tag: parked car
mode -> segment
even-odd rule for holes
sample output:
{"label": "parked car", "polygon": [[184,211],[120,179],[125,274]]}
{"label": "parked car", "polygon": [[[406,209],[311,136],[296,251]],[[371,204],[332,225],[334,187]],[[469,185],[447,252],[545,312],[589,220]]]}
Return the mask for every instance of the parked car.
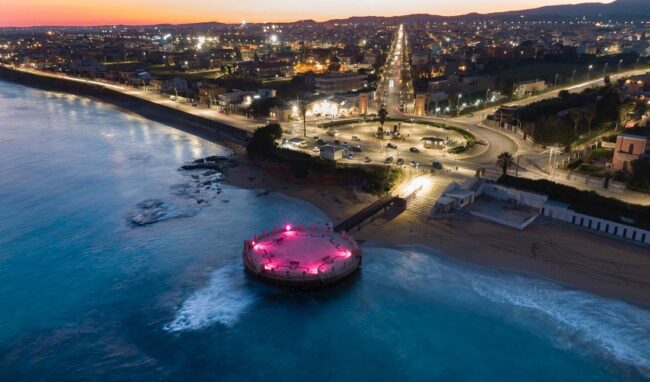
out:
{"label": "parked car", "polygon": [[384,161],[385,164],[392,164],[393,162],[393,158],[392,156],[387,158]]}
{"label": "parked car", "polygon": [[357,152],[362,152],[363,150],[363,148],[359,145],[354,145],[350,148],[354,151]]}
{"label": "parked car", "polygon": [[322,139],[319,138],[317,141],[317,145],[319,146],[323,146],[327,144],[327,142]]}
{"label": "parked car", "polygon": [[441,170],[443,169],[443,165],[438,161],[433,161],[432,166],[435,170]]}
{"label": "parked car", "polygon": [[396,164],[400,166],[404,164],[404,160],[402,158],[398,158],[396,162]]}
{"label": "parked car", "polygon": [[327,131],[327,135],[332,136],[330,137],[335,137],[339,136],[339,132],[335,130],[332,129]]}
{"label": "parked car", "polygon": [[344,156],[345,158],[350,160],[354,158],[354,154],[350,152],[346,153]]}
{"label": "parked car", "polygon": [[365,158],[364,156],[363,162],[366,163],[370,163],[371,161],[371,157],[370,159],[367,155]]}
{"label": "parked car", "polygon": [[419,163],[415,161],[412,160],[408,162],[410,166],[415,168],[419,167]]}
{"label": "parked car", "polygon": [[352,141],[360,141],[360,138],[357,136],[352,136]]}
{"label": "parked car", "polygon": [[387,143],[386,147],[392,149],[397,149],[397,145],[393,143]]}
{"label": "parked car", "polygon": [[320,152],[320,147],[316,146],[315,145],[312,149],[313,152],[318,153]]}
{"label": "parked car", "polygon": [[418,153],[421,151],[415,147],[412,147],[408,150],[412,153]]}

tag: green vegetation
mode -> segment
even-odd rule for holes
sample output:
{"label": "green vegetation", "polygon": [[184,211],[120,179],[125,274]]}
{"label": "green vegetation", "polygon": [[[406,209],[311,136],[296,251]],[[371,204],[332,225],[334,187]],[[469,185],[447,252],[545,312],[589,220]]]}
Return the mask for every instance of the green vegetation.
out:
{"label": "green vegetation", "polygon": [[636,160],[632,162],[632,174],[630,180],[628,184],[628,188],[632,190],[645,193],[650,194],[650,160]]}
{"label": "green vegetation", "polygon": [[536,142],[545,145],[561,144],[568,147],[573,143],[579,143],[587,141],[590,137],[614,128],[620,121],[620,113],[625,104],[620,101],[618,93],[610,87],[604,87],[597,89],[587,89],[581,93],[575,93],[561,92],[560,96],[533,103],[522,108],[518,114],[523,126],[532,135]]}
{"label": "green vegetation", "polygon": [[255,100],[252,102],[248,110],[253,116],[258,117],[264,117],[269,115],[270,109],[275,106],[281,106],[285,103],[280,99],[276,97],[267,98]]}
{"label": "green vegetation", "polygon": [[303,179],[320,177],[329,178],[334,178],[359,185],[364,192],[379,195],[389,192],[393,187],[401,181],[404,175],[401,168],[376,165],[342,165],[335,162],[322,159],[300,152],[276,147],[276,141],[282,137],[282,130],[279,124],[270,124],[256,130],[247,148],[247,154],[251,159],[272,162],[289,167],[292,175],[296,178]]}
{"label": "green vegetation", "polygon": [[552,182],[545,180],[534,180],[523,178],[517,178],[505,175],[499,178],[498,183],[507,186],[527,191],[548,195],[550,199],[559,202],[568,204],[571,209],[577,212],[604,219],[617,222],[621,222],[621,218],[627,218],[635,220],[633,225],[645,229],[650,229],[650,206],[644,206],[629,204],[616,199],[604,197],[592,191],[582,191],[575,188]]}
{"label": "green vegetation", "polygon": [[507,152],[502,152],[497,158],[497,166],[502,169],[502,174],[505,176],[507,173],[507,171],[510,166],[513,162],[513,155]]}
{"label": "green vegetation", "polygon": [[573,161],[567,165],[567,169],[587,175],[599,177],[607,177],[606,163],[611,161],[613,157],[613,150],[605,148],[597,148],[587,153],[583,158]]}

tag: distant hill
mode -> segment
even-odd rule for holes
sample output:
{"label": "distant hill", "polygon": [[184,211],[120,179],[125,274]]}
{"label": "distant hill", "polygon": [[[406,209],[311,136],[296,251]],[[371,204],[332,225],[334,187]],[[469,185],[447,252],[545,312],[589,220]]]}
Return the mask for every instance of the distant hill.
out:
{"label": "distant hill", "polygon": [[600,2],[548,6],[537,8],[512,11],[491,13],[485,14],[473,13],[455,16],[446,16],[423,14],[414,14],[401,16],[381,17],[376,16],[358,17],[353,17],[345,19],[339,19],[326,21],[325,23],[374,23],[378,22],[397,23],[404,23],[466,19],[501,18],[511,18],[524,16],[531,17],[541,17],[545,16],[564,17],[578,17],[582,16],[591,17],[599,17],[632,16],[636,18],[641,18],[650,16],[650,0],[617,0],[611,3],[598,3]]}
{"label": "distant hill", "polygon": [[[598,2],[549,6],[529,9],[482,14],[476,13],[454,16],[446,16],[426,14],[414,14],[399,16],[358,16],[342,19],[334,19],[319,23],[313,20],[303,20],[291,22],[274,23],[278,25],[298,25],[348,23],[366,24],[373,23],[402,23],[435,22],[448,20],[495,19],[506,19],[518,17],[569,17],[573,18],[582,16],[591,17],[631,17],[638,18],[650,17],[650,0],[617,0],[610,3],[602,3]],[[148,25],[143,27],[169,27],[192,28],[202,28],[209,27],[218,28],[227,26],[228,24],[217,22],[200,22],[202,23],[182,24],[177,25],[171,24]],[[41,29],[46,27],[38,26],[30,29]],[[65,27],[69,29],[76,27]],[[53,26],[49,28],[57,28]]]}
{"label": "distant hill", "polygon": [[586,16],[590,17],[599,16],[636,16],[641,17],[650,15],[650,0],[617,0],[609,4],[597,3],[589,3],[549,6],[519,11],[503,12],[490,14],[494,16],[522,15],[527,16],[569,16],[573,17],[580,16]]}

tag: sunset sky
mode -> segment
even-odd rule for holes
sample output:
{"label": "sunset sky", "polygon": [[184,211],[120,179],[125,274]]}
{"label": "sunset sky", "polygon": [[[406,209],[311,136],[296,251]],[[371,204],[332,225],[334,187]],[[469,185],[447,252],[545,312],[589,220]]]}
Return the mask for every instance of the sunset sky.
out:
{"label": "sunset sky", "polygon": [[353,16],[380,15],[401,15],[413,13],[426,13],[444,15],[453,15],[475,12],[483,13],[508,10],[515,10],[550,5],[585,1],[567,0],[466,0],[461,1],[443,0],[306,0],[151,0],[0,0],[0,26],[69,25],[144,24],[167,23],[183,23],[209,21],[236,22],[243,20],[250,22],[267,22],[293,21],[301,19],[314,19],[318,21]]}

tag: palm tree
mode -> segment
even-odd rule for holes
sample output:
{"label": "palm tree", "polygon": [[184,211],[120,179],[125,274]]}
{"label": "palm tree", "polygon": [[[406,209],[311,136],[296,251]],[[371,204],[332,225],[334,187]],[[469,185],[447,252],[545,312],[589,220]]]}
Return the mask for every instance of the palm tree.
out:
{"label": "palm tree", "polygon": [[378,111],[379,121],[382,128],[383,129],[384,124],[387,118],[388,114],[386,109],[385,106],[381,106],[380,110]]}
{"label": "palm tree", "polygon": [[378,132],[380,136],[379,137],[381,140],[383,137],[383,130],[384,124],[387,118],[388,114],[386,110],[385,106],[382,105],[378,113],[380,125],[379,132]]}
{"label": "palm tree", "polygon": [[497,166],[501,168],[502,170],[503,175],[506,175],[509,167],[512,164],[513,160],[513,155],[507,152],[504,152],[500,154],[499,155],[497,159]]}
{"label": "palm tree", "polygon": [[596,111],[595,107],[592,106],[587,108],[584,112],[584,119],[586,120],[588,127],[588,134],[591,135],[591,129],[594,118],[595,120],[596,115]]}
{"label": "palm tree", "polygon": [[583,114],[582,110],[575,108],[571,110],[571,119],[573,119],[575,136],[578,137],[578,130],[580,123],[581,122],[583,118]]}

